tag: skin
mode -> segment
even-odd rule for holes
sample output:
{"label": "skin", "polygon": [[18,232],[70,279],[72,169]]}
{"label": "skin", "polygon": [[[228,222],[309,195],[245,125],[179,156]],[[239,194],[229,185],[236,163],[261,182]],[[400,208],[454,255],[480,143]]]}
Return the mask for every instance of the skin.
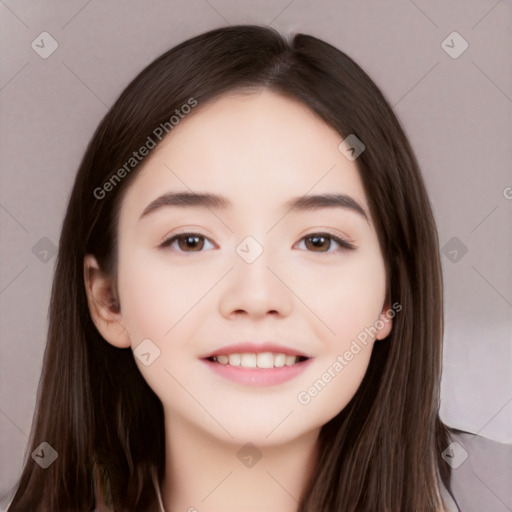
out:
{"label": "skin", "polygon": [[[389,310],[384,263],[374,225],[349,209],[325,208],[305,212],[283,211],[283,204],[290,198],[307,194],[344,193],[357,200],[369,215],[368,204],[355,162],[349,160],[337,149],[343,138],[303,104],[266,90],[244,94],[231,93],[197,108],[171,132],[151,154],[128,191],[121,208],[119,227],[118,297],[121,311],[115,313],[107,307],[114,292],[111,279],[100,271],[93,255],[83,261],[92,318],[105,340],[115,346],[135,348],[146,338],[159,348],[161,354],[147,367],[135,358],[142,374],[164,405],[166,438],[166,477],[161,484],[164,506],[168,512],[193,510],[213,512],[294,511],[316,455],[316,441],[321,427],[345,407],[357,390],[365,374],[375,340],[387,337],[393,324],[384,313]],[[308,368],[290,381],[268,388],[237,384],[214,373],[199,358],[225,345],[248,340],[257,341],[271,340],[296,348],[314,358]],[[201,207],[164,207],[138,220],[146,206],[163,192],[207,192],[224,195],[234,203],[231,209],[218,210]],[[385,325],[307,405],[300,403],[296,397],[319,379],[365,328],[373,326],[380,316]],[[250,265],[236,253],[237,246],[250,234],[262,245],[263,253]],[[348,251],[328,239],[317,248],[304,236],[325,231],[353,243],[358,248]],[[196,233],[204,236],[193,250],[176,241],[172,247],[160,248],[159,243],[178,233]],[[256,446],[263,457],[252,467],[245,467],[236,454],[248,441]]]}

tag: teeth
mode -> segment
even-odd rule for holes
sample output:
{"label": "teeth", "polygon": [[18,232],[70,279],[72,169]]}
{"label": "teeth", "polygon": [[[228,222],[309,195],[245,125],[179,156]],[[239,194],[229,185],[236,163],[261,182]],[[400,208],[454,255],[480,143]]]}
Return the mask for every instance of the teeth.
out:
{"label": "teeth", "polygon": [[257,355],[257,367],[260,368],[273,368],[274,366],[274,358],[272,354],[273,353],[260,353],[258,354]]}
{"label": "teeth", "polygon": [[241,361],[240,365],[243,367],[251,368],[255,368],[257,365],[257,358],[256,354],[241,354]]}
{"label": "teeth", "polygon": [[294,364],[295,363],[297,358],[295,356],[291,356],[287,355],[285,361],[285,365],[289,366]]}
{"label": "teeth", "polygon": [[241,358],[240,354],[230,354],[229,357],[229,364],[233,366],[240,366]]}
{"label": "teeth", "polygon": [[274,366],[277,367],[281,367],[285,365],[286,359],[286,355],[284,354],[276,354],[274,357]]}
{"label": "teeth", "polygon": [[240,366],[248,368],[259,368],[266,369],[276,367],[290,366],[294,364],[298,361],[298,356],[294,356],[278,353],[264,352],[266,353],[250,353],[223,355],[214,356],[214,359],[221,364],[228,364],[232,366]]}

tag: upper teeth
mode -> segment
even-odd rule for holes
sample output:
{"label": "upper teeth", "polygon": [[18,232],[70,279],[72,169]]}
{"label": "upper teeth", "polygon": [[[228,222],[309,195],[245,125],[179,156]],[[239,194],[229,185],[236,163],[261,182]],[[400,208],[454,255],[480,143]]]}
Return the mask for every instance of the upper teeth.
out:
{"label": "upper teeth", "polygon": [[215,356],[216,361],[222,364],[228,364],[234,366],[240,366],[250,368],[268,368],[288,366],[295,364],[298,358],[297,356],[292,356],[280,353],[275,353],[266,352],[264,353],[246,353],[240,354],[220,355]]}

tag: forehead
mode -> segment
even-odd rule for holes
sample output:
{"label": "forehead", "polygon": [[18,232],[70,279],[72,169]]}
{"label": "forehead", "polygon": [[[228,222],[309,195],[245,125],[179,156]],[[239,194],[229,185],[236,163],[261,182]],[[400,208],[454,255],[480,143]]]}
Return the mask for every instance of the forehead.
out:
{"label": "forehead", "polygon": [[140,214],[148,202],[165,192],[178,191],[208,192],[230,197],[234,206],[253,207],[256,214],[263,207],[281,206],[287,199],[307,194],[342,193],[350,195],[367,209],[366,199],[356,164],[346,158],[338,149],[343,137],[302,103],[267,90],[249,93],[230,93],[195,108],[189,116],[182,120],[147,158],[127,193],[123,203]]}

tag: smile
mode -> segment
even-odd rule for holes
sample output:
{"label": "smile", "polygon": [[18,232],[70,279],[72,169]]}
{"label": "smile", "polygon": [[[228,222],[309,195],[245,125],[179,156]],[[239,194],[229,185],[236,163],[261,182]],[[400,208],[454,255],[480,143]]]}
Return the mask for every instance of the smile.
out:
{"label": "smile", "polygon": [[263,352],[261,353],[235,353],[227,355],[223,354],[214,356],[207,358],[210,362],[216,362],[223,365],[227,365],[237,367],[266,369],[275,368],[280,368],[286,366],[290,366],[307,360],[308,358],[304,356],[295,356],[282,353]]}
{"label": "smile", "polygon": [[308,357],[287,355],[280,353],[262,352],[264,353],[237,353],[206,357],[201,360],[211,371],[224,379],[247,386],[275,386],[291,380],[306,370],[314,359]]}

